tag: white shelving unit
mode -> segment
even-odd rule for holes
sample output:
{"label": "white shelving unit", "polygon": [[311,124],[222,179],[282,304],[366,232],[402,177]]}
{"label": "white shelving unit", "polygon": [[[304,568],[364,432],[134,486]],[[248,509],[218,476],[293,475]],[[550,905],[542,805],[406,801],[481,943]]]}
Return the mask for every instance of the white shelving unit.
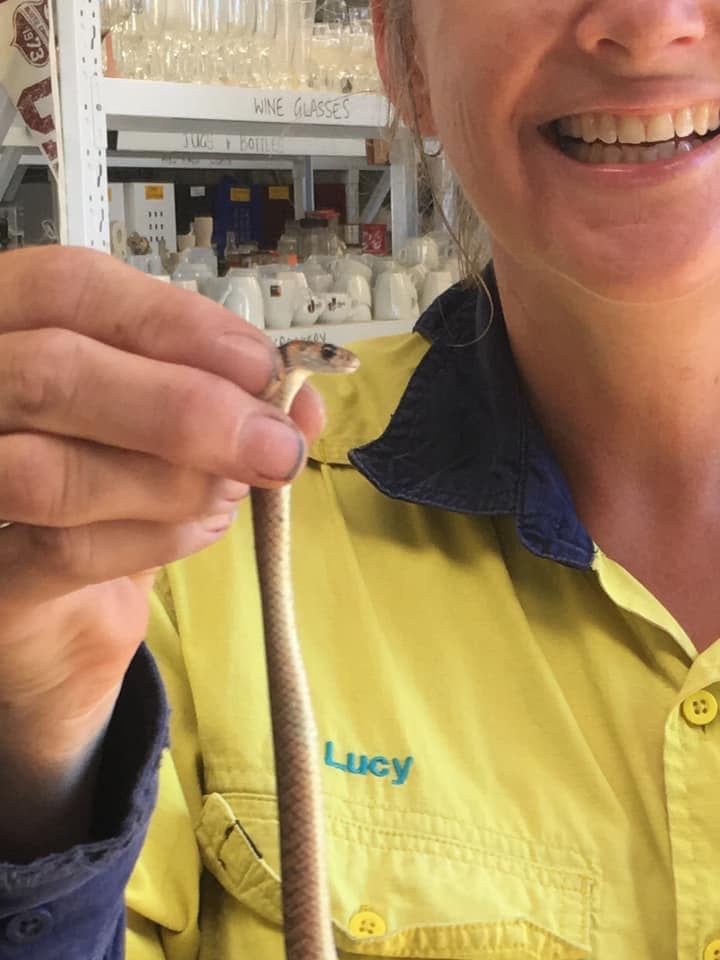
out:
{"label": "white shelving unit", "polygon": [[[314,171],[321,169],[344,169],[349,190],[357,185],[358,169],[364,165],[364,138],[381,136],[390,116],[386,99],[369,95],[338,96],[304,91],[261,90],[104,78],[102,71],[99,0],[62,0],[55,5],[59,46],[61,123],[64,146],[64,163],[60,193],[65,215],[64,242],[107,251],[109,246],[108,161],[115,165],[137,165],[141,158],[161,167],[273,167],[293,170],[297,215],[312,205]],[[401,131],[394,144],[390,168],[385,170],[365,214],[374,212],[391,189],[393,241],[396,249],[417,232],[416,156],[410,136]],[[13,129],[5,141],[0,167],[0,187],[10,185],[18,164],[35,161],[21,130]],[[353,329],[353,325],[292,331],[293,335],[318,336],[331,329],[344,341],[391,331],[388,324],[371,324],[372,330]],[[118,131],[118,150],[108,156],[108,131]]]}

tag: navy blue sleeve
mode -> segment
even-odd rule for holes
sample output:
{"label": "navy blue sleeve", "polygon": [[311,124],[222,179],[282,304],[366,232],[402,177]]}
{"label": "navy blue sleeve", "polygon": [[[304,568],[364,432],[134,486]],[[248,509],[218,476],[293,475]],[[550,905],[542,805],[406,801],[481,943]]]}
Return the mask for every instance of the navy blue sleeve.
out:
{"label": "navy blue sleeve", "polygon": [[98,783],[90,842],[23,866],[0,863],[0,960],[120,960],[124,955],[125,929],[124,889],[144,841],[147,827],[156,800],[159,760],[167,739],[168,712],[162,684],[156,666],[145,646],[140,649],[129,667],[106,737]]}

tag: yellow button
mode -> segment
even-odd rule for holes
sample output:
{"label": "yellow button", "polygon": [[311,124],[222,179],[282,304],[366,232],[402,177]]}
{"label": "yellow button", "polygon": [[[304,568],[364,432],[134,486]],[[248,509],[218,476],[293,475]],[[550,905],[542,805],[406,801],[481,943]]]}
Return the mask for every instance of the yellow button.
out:
{"label": "yellow button", "polygon": [[352,915],[349,922],[349,928],[352,935],[359,938],[366,938],[384,935],[387,929],[385,921],[382,917],[368,906],[363,904],[359,910]]}
{"label": "yellow button", "polygon": [[720,960],[720,939],[715,939],[706,946],[703,956],[703,960]]}
{"label": "yellow button", "polygon": [[[682,705],[682,711],[685,718],[689,723],[695,726],[705,726],[713,722],[718,714],[718,702],[714,695],[708,691],[702,690],[692,696],[687,698]],[[720,954],[717,959],[720,960]]]}

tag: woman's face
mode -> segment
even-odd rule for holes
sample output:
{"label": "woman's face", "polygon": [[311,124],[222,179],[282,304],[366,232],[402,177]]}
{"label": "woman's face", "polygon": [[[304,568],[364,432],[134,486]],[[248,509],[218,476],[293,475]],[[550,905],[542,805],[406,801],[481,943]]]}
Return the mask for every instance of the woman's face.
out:
{"label": "woman's face", "polygon": [[413,0],[421,71],[420,96],[428,104],[438,136],[472,203],[488,224],[495,241],[514,260],[555,270],[603,296],[639,302],[679,297],[720,276],[720,140],[688,133],[720,127],[720,0],[419,0]]}

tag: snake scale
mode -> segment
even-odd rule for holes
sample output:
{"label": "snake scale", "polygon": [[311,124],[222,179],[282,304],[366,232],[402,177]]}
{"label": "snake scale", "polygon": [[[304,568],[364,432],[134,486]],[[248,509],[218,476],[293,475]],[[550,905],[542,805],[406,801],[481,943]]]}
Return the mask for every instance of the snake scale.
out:
{"label": "snake scale", "polygon": [[[283,917],[286,960],[337,960],[333,935],[326,859],[317,731],[296,627],[291,576],[290,545],[290,488],[285,486],[278,490],[252,488],[251,495],[257,566],[260,588],[274,749],[279,821]],[[270,400],[287,413],[297,392],[308,377],[315,373],[352,373],[359,367],[359,360],[347,350],[326,344],[292,341],[281,348],[285,373]]]}

